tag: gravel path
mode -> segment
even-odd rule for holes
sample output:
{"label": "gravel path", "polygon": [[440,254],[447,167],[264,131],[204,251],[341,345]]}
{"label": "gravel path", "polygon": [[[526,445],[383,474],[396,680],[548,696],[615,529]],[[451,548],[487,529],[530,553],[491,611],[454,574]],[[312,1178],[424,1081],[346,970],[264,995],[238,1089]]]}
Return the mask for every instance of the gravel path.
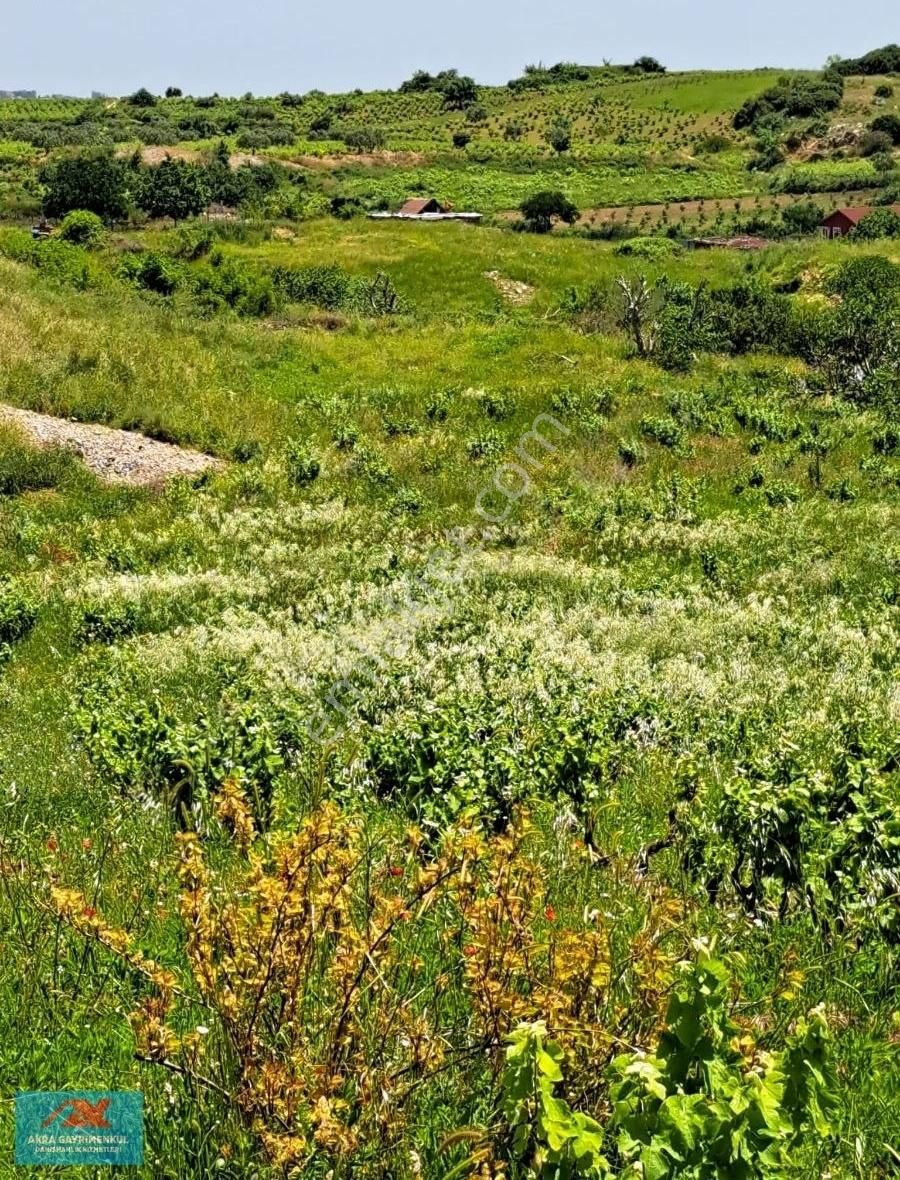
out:
{"label": "gravel path", "polygon": [[75,451],[91,471],[106,482],[145,487],[157,486],[176,476],[195,476],[209,469],[220,469],[223,461],[205,454],[148,438],[137,433],[58,418],[17,408],[0,403],[0,423],[11,422],[40,447],[59,446]]}

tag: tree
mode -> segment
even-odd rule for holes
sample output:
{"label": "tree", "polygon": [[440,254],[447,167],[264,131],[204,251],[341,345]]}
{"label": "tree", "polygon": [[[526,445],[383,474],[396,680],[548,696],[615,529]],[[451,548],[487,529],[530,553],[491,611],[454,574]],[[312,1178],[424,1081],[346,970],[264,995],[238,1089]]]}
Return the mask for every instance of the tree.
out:
{"label": "tree", "polygon": [[860,140],[858,149],[861,157],[870,157],[885,153],[891,154],[893,146],[893,141],[890,135],[884,131],[874,130],[868,130]]}
{"label": "tree", "polygon": [[568,224],[573,224],[576,220],[579,212],[576,206],[560,191],[540,191],[525,199],[520,206],[525,228],[530,232],[539,233],[547,233],[552,229],[554,217]]}
{"label": "tree", "polygon": [[644,73],[666,73],[666,67],[653,57],[644,55],[638,58],[634,63],[633,68]]}
{"label": "tree", "polygon": [[179,87],[173,86],[166,87],[165,96],[167,98],[182,98],[183,92]]}
{"label": "tree", "polygon": [[347,146],[358,152],[371,152],[384,147],[386,140],[386,134],[381,128],[363,127],[350,129],[341,133],[341,137]]}
{"label": "tree", "polygon": [[155,106],[158,100],[156,96],[146,88],[142,87],[128,97],[127,101],[131,105],[136,107],[147,108]]}
{"label": "tree", "polygon": [[875,118],[869,125],[869,131],[877,133],[882,133],[888,136],[891,140],[892,144],[900,145],[900,116],[892,113],[886,113]]}
{"label": "tree", "polygon": [[567,121],[560,119],[553,124],[548,131],[546,137],[547,142],[557,153],[562,154],[569,150],[571,146],[571,126]]}
{"label": "tree", "polygon": [[176,222],[190,216],[196,216],[208,203],[210,194],[203,168],[178,160],[167,159],[145,173],[138,200],[140,207],[152,217],[170,217]]}
{"label": "tree", "polygon": [[422,93],[434,89],[435,83],[434,76],[425,70],[416,70],[410,79],[403,82],[399,88],[399,92],[404,93]]}
{"label": "tree", "polygon": [[459,75],[456,70],[449,70],[437,76],[436,87],[442,93],[445,108],[453,110],[463,110],[475,103],[478,97],[478,86],[471,77]]}
{"label": "tree", "polygon": [[782,217],[785,228],[790,234],[804,234],[817,232],[821,226],[822,218],[822,211],[814,201],[803,201],[786,207],[783,212]]}
{"label": "tree", "polygon": [[130,171],[126,163],[117,159],[109,152],[100,154],[82,154],[61,159],[45,167],[40,174],[40,179],[46,190],[42,203],[45,215],[52,217],[61,217],[75,209],[93,212],[107,222],[123,219],[128,214]]}
{"label": "tree", "polygon": [[[900,412],[900,340],[896,328],[900,315],[900,267],[879,255],[867,255],[845,262],[827,284],[827,293],[839,296],[839,302],[827,312],[828,320],[823,337],[825,352],[821,362],[831,388],[863,402],[874,402],[892,413]],[[893,214],[899,233],[900,218]],[[891,211],[878,209],[879,214]]]}

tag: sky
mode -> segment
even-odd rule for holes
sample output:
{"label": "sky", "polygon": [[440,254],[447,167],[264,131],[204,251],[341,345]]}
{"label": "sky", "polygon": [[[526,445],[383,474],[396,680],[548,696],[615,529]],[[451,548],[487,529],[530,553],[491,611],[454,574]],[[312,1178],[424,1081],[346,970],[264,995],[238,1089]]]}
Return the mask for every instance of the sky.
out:
{"label": "sky", "polygon": [[820,68],[830,53],[852,56],[900,39],[900,14],[896,0],[797,0],[618,0],[452,0],[413,3],[384,0],[135,0],[34,0],[29,4],[5,2],[0,37],[0,89],[35,88],[41,93],[87,94],[94,90],[117,96],[145,85],[156,93],[173,84],[192,94],[240,94],[394,88],[417,68],[433,71],[454,66],[482,83],[504,83],[529,63],[631,61],[643,54],[654,55],[670,69],[779,67]]}

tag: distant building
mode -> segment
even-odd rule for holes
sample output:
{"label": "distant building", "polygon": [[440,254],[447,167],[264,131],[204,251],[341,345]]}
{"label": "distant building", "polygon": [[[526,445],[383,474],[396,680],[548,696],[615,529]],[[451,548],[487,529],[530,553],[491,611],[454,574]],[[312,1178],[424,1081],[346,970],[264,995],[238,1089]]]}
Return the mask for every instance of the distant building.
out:
{"label": "distant building", "polygon": [[[874,207],[868,206],[846,207],[835,211],[822,221],[821,228],[822,235],[827,238],[839,238],[847,235],[856,227],[863,218],[874,211]],[[887,207],[900,216],[900,204]]]}
{"label": "distant building", "polygon": [[443,205],[433,198],[408,198],[397,213],[383,212],[375,212],[369,214],[370,219],[393,219],[431,221],[454,220],[472,222],[477,222],[481,220],[482,214],[475,212],[454,212],[451,207]]}
{"label": "distant building", "polygon": [[32,100],[37,98],[37,90],[0,90],[0,99],[17,99]]}
{"label": "distant building", "polygon": [[424,214],[440,214],[446,211],[442,205],[434,198],[410,198],[404,203],[399,212],[403,216],[420,216]]}

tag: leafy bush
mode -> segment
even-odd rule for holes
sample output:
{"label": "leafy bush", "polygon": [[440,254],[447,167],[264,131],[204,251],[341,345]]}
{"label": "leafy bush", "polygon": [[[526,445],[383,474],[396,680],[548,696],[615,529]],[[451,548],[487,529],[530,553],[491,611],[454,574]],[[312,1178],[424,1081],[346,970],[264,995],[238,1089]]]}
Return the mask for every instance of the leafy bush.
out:
{"label": "leafy bush", "polygon": [[99,247],[102,243],[105,236],[103,221],[97,214],[87,210],[73,210],[66,215],[57,230],[57,237],[66,242],[89,249]]}
{"label": "leafy bush", "polygon": [[0,578],[0,665],[7,659],[14,644],[23,638],[30,632],[37,620],[38,608],[35,599],[18,583],[10,579]]}
{"label": "leafy bush", "polygon": [[856,59],[839,59],[831,68],[843,75],[876,75],[900,72],[900,46],[891,44],[881,48],[873,50]]}
{"label": "leafy bush", "polygon": [[695,943],[695,961],[681,964],[680,975],[669,1001],[665,1027],[654,1055],[631,1054],[618,1057],[611,1066],[612,1124],[621,1158],[650,1180],[704,1180],[711,1176],[784,1177],[801,1142],[818,1140],[833,1133],[829,1117],[836,1111],[836,1080],[830,1060],[828,1026],[822,1010],[815,1010],[788,1035],[783,1050],[754,1059],[753,1047],[741,1042],[743,1031],[729,1016],[729,973],[707,945]]}
{"label": "leafy bush", "polygon": [[194,297],[201,309],[211,313],[229,308],[240,316],[259,318],[272,314],[279,305],[279,293],[271,276],[248,265],[235,258],[228,257],[220,253],[213,253],[208,264],[191,275]]}
{"label": "leafy bush", "polygon": [[144,251],[140,253],[125,256],[120,266],[120,273],[126,280],[147,291],[166,297],[171,296],[181,283],[181,272],[176,263],[167,257],[154,251]]}
{"label": "leafy bush", "polygon": [[614,254],[621,256],[628,256],[655,261],[659,261],[672,256],[680,252],[680,246],[672,238],[650,237],[634,237],[624,241],[615,247]]}
{"label": "leafy bush", "polygon": [[[269,823],[274,785],[285,766],[285,750],[276,725],[245,692],[221,701],[214,714],[200,710],[185,718],[177,717],[157,695],[136,691],[127,673],[103,674],[77,716],[78,733],[84,749],[99,772],[112,784],[126,790],[146,790],[160,796],[183,828],[192,828],[216,794],[229,780],[238,779],[251,803],[256,822],[264,828]],[[115,639],[119,635],[100,632],[82,638]]]}
{"label": "leafy bush", "polygon": [[802,201],[786,206],[782,212],[782,219],[785,230],[791,234],[810,234],[819,231],[822,219],[822,210],[814,201]]}
{"label": "leafy bush", "polygon": [[301,487],[313,482],[319,477],[321,467],[318,459],[306,446],[302,441],[297,440],[290,444],[286,453],[286,467],[289,478],[294,485]]}
{"label": "leafy bush", "polygon": [[152,217],[167,217],[176,222],[200,213],[211,198],[204,168],[181,160],[167,159],[142,173],[137,198],[138,205]]}
{"label": "leafy bush", "polygon": [[[775,1180],[785,1175],[800,1145],[832,1134],[830,1116],[836,1111],[836,1080],[831,1062],[828,1025],[822,1011],[816,1008],[789,1033],[780,1051],[758,1055],[752,1037],[729,1016],[729,973],[710,944],[696,941],[693,960],[680,963],[678,979],[669,1000],[665,1026],[654,1053],[633,1052],[616,1057],[608,1070],[611,1112],[606,1127],[594,1116],[573,1109],[556,1091],[565,1084],[566,1057],[560,1045],[550,1040],[544,1022],[520,1024],[508,1038],[501,1102],[509,1154],[521,1176],[534,1180],[641,1176],[651,1180],[700,1180],[728,1176]],[[607,1138],[624,1170],[613,1170],[604,1151]]]}
{"label": "leafy bush", "polygon": [[862,240],[876,240],[880,238],[895,238],[900,237],[900,215],[891,209],[885,208],[878,208],[867,214],[859,222],[852,231],[851,237]]}
{"label": "leafy bush", "polygon": [[900,882],[900,812],[896,790],[900,768],[896,748],[865,723],[845,724],[833,763],[824,773],[804,751],[787,746],[756,756],[720,786],[687,774],[675,825],[684,833],[683,863],[715,899],[725,888],[756,918],[785,916],[791,904],[807,907],[824,928],[857,936],[876,933],[894,943],[900,938],[900,917],[891,903]]}
{"label": "leafy bush", "polygon": [[839,106],[843,96],[843,80],[838,74],[831,73],[815,78],[797,75],[786,78],[756,97],[747,100],[735,114],[733,124],[738,129],[754,126],[767,117],[778,114],[791,118],[815,116],[834,109]]}

